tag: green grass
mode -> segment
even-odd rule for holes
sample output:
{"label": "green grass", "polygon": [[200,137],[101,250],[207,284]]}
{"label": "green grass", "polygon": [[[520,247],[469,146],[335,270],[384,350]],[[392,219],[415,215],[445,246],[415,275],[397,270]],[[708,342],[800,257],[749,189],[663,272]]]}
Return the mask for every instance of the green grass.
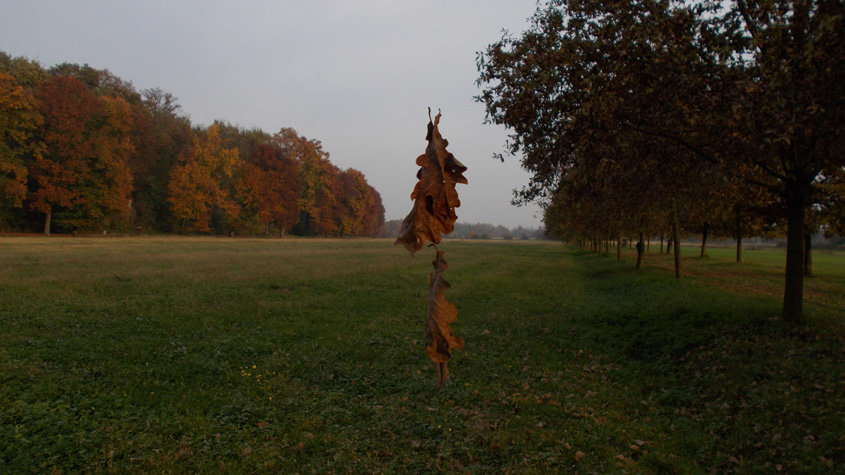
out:
{"label": "green grass", "polygon": [[732,264],[729,251],[712,250],[709,259],[685,258],[689,277],[679,282],[664,268],[669,258],[650,252],[645,270],[636,272],[628,250],[625,261],[548,242],[444,242],[448,299],[459,308],[454,333],[466,339],[467,347],[454,353],[449,381],[438,393],[435,369],[423,349],[428,278],[433,251],[425,248],[415,258],[386,240],[287,240],[143,237],[139,238],[3,238],[0,247],[0,473],[359,473],[363,472],[666,473],[818,473],[845,471],[845,387],[842,289],[845,282],[845,254],[816,253],[816,276],[807,280],[807,328],[789,329],[779,324],[780,298],[769,291],[782,277],[782,251],[746,251],[743,265]]}

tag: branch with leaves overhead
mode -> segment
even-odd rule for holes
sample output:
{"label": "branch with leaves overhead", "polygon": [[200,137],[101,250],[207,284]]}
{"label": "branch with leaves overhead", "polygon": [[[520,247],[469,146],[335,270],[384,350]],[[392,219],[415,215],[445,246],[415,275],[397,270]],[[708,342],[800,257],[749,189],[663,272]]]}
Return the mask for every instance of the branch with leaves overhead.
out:
{"label": "branch with leaves overhead", "polygon": [[[448,141],[441,136],[438,127],[441,114],[437,113],[432,124],[429,108],[429,121],[426,139],[428,143],[425,153],[417,157],[416,164],[421,167],[417,174],[418,181],[411,195],[415,206],[404,220],[395,244],[402,244],[413,254],[421,249],[426,241],[439,244],[443,234],[452,233],[457,216],[454,209],[461,206],[455,185],[459,183],[468,184],[462,173],[467,169],[447,149]],[[448,266],[443,257],[444,251],[437,250],[433,265],[435,270],[429,278],[429,308],[426,329],[426,351],[437,367],[439,389],[450,374],[447,367],[452,350],[464,347],[466,341],[453,335],[449,325],[457,320],[457,308],[445,299],[443,291],[451,285],[444,280],[442,274]]]}

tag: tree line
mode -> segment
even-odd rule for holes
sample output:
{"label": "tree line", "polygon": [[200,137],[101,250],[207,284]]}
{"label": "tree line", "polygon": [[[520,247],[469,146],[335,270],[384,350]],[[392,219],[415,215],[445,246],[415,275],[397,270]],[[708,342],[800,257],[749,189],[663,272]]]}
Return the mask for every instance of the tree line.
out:
{"label": "tree line", "polygon": [[[523,167],[533,174],[529,184],[518,192],[518,201],[540,201],[545,207],[545,225],[557,235],[594,244],[638,236],[638,241],[663,234],[676,243],[687,233],[731,235],[741,244],[742,236],[786,235],[787,243],[783,315],[788,323],[802,322],[804,268],[811,234],[843,234],[845,219],[845,4],[836,0],[734,0],[694,1],[670,0],[551,0],[539,6],[528,29],[518,37],[507,34],[478,54],[480,101],[485,105],[489,122],[505,125],[511,131],[505,154],[520,157]],[[676,277],[683,277],[679,248],[675,246]]]}
{"label": "tree line", "polygon": [[[525,227],[521,225],[511,228],[501,225],[497,225],[486,223],[469,223],[457,221],[454,225],[454,229],[449,235],[445,235],[443,239],[503,239],[508,240],[517,239],[521,240],[538,239],[546,239],[546,233],[543,228]],[[387,237],[399,235],[402,225],[403,220],[389,220],[385,222],[383,235]]]}
{"label": "tree line", "polygon": [[173,95],[158,88],[136,91],[132,83],[90,66],[65,63],[45,69],[38,62],[0,52],[0,232],[139,232],[232,234],[245,235],[294,233],[299,235],[378,236],[384,225],[384,210],[380,195],[357,169],[342,170],[331,163],[320,142],[300,136],[292,127],[271,134],[258,129],[248,130],[219,120],[208,127],[193,126]]}

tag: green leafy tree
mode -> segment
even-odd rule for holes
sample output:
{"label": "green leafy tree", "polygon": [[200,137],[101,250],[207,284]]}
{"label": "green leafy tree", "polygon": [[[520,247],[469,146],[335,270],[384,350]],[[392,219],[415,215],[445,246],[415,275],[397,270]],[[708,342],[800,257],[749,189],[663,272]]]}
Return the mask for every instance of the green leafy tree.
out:
{"label": "green leafy tree", "polygon": [[[557,0],[539,8],[529,29],[518,40],[507,36],[479,56],[480,85],[487,85],[479,99],[485,104],[490,121],[511,127],[510,154],[521,154],[523,166],[533,174],[530,184],[519,193],[520,200],[547,199],[575,169],[589,176],[588,164],[602,157],[594,151],[607,143],[635,174],[641,162],[655,159],[643,151],[625,150],[625,144],[652,140],[654,154],[674,171],[676,180],[656,181],[656,186],[665,190],[693,190],[700,197],[707,181],[737,177],[762,187],[776,197],[788,222],[787,275],[784,296],[784,318],[791,323],[802,321],[804,216],[822,177],[843,166],[843,86],[843,4],[825,1],[707,2],[610,1],[600,0],[575,1]],[[702,211],[686,207],[691,201],[676,199],[669,201],[676,241],[681,218]],[[676,270],[681,268],[676,245]]]}
{"label": "green leafy tree", "polygon": [[133,210],[135,225],[144,229],[154,229],[162,231],[176,231],[175,220],[172,214],[167,200],[169,195],[168,186],[172,169],[180,164],[180,158],[188,155],[195,141],[195,133],[188,118],[180,114],[181,108],[173,95],[158,88],[141,91],[142,103],[138,106],[133,106],[135,126],[133,130],[133,139],[135,150],[130,161],[130,165],[134,179]]}
{"label": "green leafy tree", "polygon": [[42,82],[48,78],[48,74],[37,61],[30,60],[24,57],[12,57],[4,52],[0,51],[0,72],[8,74],[14,77],[17,84],[28,90],[33,90],[39,86]]}

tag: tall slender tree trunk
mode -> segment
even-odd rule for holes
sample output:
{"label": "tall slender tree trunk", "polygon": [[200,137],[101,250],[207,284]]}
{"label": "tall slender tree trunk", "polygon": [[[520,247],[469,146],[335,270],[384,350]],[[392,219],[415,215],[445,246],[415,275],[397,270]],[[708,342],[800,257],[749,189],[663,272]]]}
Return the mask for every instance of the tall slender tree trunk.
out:
{"label": "tall slender tree trunk", "polygon": [[662,254],[664,249],[664,235],[665,234],[661,233],[660,238],[660,254]]}
{"label": "tall slender tree trunk", "polygon": [[[672,252],[673,244],[673,239],[671,236],[667,241],[666,253],[669,254]],[[673,225],[673,231],[674,229],[674,223]]]}
{"label": "tall slender tree trunk", "polygon": [[672,226],[673,240],[675,244],[674,249],[674,253],[675,275],[678,280],[683,278],[681,257],[680,234],[679,220],[676,212],[673,209],[672,216]]}
{"label": "tall slender tree trunk", "polygon": [[743,236],[742,219],[742,210],[741,206],[737,206],[736,211],[736,263],[742,263],[742,240]]}
{"label": "tall slender tree trunk", "polygon": [[622,260],[622,242],[621,235],[617,240],[617,260]]}
{"label": "tall slender tree trunk", "polygon": [[792,325],[802,323],[804,319],[803,312],[804,257],[805,248],[804,244],[806,211],[804,204],[804,193],[790,193],[787,199],[787,248],[785,280],[783,307],[783,317],[785,322]]}
{"label": "tall slender tree trunk", "polygon": [[642,269],[644,264],[645,245],[644,240],[644,233],[640,232],[639,236],[639,240],[636,245],[637,254],[637,258],[636,269]]}
{"label": "tall slender tree trunk", "polygon": [[706,258],[706,246],[707,240],[709,233],[710,227],[710,223],[706,222],[704,225],[702,235],[702,244],[701,249],[700,258]]}
{"label": "tall slender tree trunk", "polygon": [[44,229],[44,235],[46,236],[50,236],[51,218],[52,213],[52,209],[48,208],[46,215]]}
{"label": "tall slender tree trunk", "polygon": [[812,276],[812,235],[806,232],[804,239],[804,245],[805,249],[804,258],[804,275],[808,276]]}

